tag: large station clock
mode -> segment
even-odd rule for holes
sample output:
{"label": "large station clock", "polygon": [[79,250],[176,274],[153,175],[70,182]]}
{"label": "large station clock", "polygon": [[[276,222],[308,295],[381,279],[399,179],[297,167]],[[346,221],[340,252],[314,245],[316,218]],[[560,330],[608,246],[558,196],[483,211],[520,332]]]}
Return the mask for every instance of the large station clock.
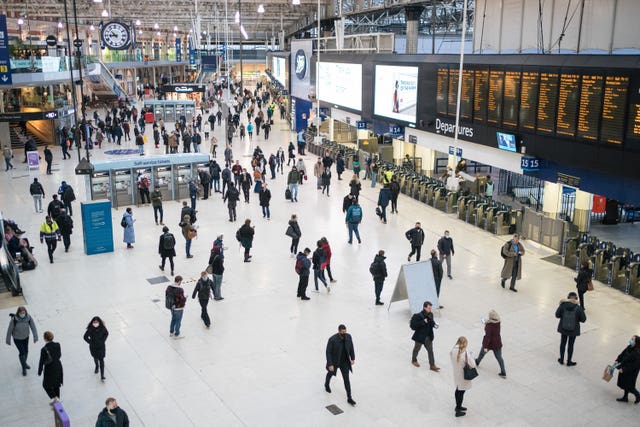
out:
{"label": "large station clock", "polygon": [[116,21],[112,21],[107,23],[103,26],[101,35],[104,45],[110,49],[119,50],[127,49],[131,42],[131,37],[129,27],[125,24]]}

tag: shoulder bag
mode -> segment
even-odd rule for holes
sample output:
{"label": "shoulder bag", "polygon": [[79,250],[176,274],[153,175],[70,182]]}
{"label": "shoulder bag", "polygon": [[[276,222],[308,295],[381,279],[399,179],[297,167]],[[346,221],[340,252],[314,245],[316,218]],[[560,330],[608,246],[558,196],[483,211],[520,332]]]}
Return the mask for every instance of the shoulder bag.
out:
{"label": "shoulder bag", "polygon": [[472,380],[478,376],[479,375],[476,368],[474,367],[469,366],[467,357],[467,353],[465,349],[465,365],[463,369],[464,373],[464,379],[467,380]]}

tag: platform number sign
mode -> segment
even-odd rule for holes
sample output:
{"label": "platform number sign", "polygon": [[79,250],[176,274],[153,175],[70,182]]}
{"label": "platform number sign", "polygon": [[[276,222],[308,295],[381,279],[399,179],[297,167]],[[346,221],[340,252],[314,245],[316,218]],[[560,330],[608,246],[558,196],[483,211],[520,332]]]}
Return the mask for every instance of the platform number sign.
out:
{"label": "platform number sign", "polygon": [[10,66],[9,43],[7,28],[6,15],[0,15],[0,85],[12,85],[11,71]]}
{"label": "platform number sign", "polygon": [[541,163],[540,159],[536,158],[528,157],[522,157],[521,160],[521,169],[524,171],[536,171],[540,170],[541,164]]}

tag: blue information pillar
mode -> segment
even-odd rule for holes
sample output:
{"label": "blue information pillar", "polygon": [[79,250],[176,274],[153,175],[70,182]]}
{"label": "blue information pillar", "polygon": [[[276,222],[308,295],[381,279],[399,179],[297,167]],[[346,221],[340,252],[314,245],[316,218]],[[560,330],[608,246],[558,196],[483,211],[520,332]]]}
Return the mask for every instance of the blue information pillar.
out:
{"label": "blue information pillar", "polygon": [[85,202],[81,203],[81,207],[83,234],[84,247],[86,255],[105,253],[114,251],[112,218],[111,215],[111,202],[99,200],[95,201]]}

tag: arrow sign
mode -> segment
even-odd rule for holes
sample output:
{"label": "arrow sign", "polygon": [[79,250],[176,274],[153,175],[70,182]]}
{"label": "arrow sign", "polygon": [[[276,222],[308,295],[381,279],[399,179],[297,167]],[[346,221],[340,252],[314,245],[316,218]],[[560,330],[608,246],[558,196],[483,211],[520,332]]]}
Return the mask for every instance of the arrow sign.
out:
{"label": "arrow sign", "polygon": [[6,19],[6,15],[0,15],[0,65],[1,85],[12,85],[11,72],[10,59],[9,55],[8,36]]}
{"label": "arrow sign", "polygon": [[6,74],[4,75],[3,75],[1,79],[2,79],[3,82],[7,82],[9,79]]}

